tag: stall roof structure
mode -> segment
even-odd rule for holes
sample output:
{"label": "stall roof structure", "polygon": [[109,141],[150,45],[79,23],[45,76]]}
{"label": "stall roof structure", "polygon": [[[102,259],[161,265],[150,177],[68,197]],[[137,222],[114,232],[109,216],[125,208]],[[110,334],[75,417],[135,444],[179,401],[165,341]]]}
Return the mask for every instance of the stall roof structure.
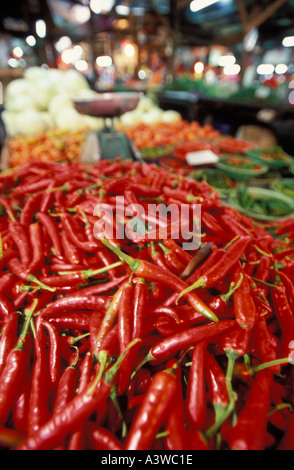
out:
{"label": "stall roof structure", "polygon": [[[150,17],[157,17],[169,22],[170,27],[176,32],[180,41],[190,45],[234,44],[243,41],[244,37],[252,30],[257,31],[259,40],[263,43],[268,42],[280,42],[284,36],[294,35],[294,0],[123,0],[68,0],[11,0],[0,3],[0,33],[20,37],[35,33],[35,21],[40,18],[46,21],[49,39],[55,40],[64,35],[69,35],[73,41],[79,41],[99,32],[112,30],[113,22],[119,18],[136,17],[141,24],[148,23],[148,32],[156,22],[150,22]],[[199,4],[205,2],[212,4],[197,11]],[[91,2],[92,9],[88,8]]]}

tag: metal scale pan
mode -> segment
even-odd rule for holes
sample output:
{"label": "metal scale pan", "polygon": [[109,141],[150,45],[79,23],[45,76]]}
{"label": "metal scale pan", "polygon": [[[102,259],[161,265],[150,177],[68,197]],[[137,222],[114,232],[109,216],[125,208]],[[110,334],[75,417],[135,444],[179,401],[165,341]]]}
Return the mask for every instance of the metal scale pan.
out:
{"label": "metal scale pan", "polygon": [[120,116],[126,112],[134,110],[137,107],[141,94],[134,92],[107,92],[103,93],[98,93],[92,96],[85,98],[74,98],[73,103],[77,111],[82,114],[97,117],[103,118],[104,122],[104,126],[101,130],[90,132],[86,141],[83,154],[83,159],[88,161],[92,159],[106,159],[113,160],[118,157],[123,160],[128,159],[141,161],[140,153],[135,148],[133,144],[124,132],[116,131],[114,127],[114,118]]}

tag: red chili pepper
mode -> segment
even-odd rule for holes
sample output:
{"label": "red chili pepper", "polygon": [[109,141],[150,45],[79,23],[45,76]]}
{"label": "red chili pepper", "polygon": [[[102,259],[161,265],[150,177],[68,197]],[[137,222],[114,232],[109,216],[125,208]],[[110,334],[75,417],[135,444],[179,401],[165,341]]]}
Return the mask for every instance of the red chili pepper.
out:
{"label": "red chili pepper", "polygon": [[[192,284],[216,264],[221,258],[225,250],[216,248],[211,252],[212,248],[210,243],[209,243],[205,245],[204,260],[202,260],[202,255],[201,258],[200,263],[197,263],[197,266],[195,271],[188,275],[188,276],[185,280],[188,284]],[[209,257],[206,257],[208,253],[209,253]],[[202,253],[202,246],[200,249]],[[198,254],[196,253],[195,257]]]}
{"label": "red chili pepper", "polygon": [[233,269],[232,278],[233,281],[236,285],[239,281],[241,277],[242,278],[241,282],[237,290],[233,293],[233,297],[235,316],[236,321],[241,328],[245,328],[252,329],[256,321],[256,307],[253,298],[250,285],[247,276],[242,267],[239,261]]}
{"label": "red chili pepper", "polygon": [[277,271],[278,276],[279,276],[282,283],[285,287],[286,292],[288,300],[290,306],[294,313],[294,284],[291,280],[289,276],[282,271]]}
{"label": "red chili pepper", "polygon": [[66,232],[69,238],[72,242],[75,245],[81,250],[87,252],[91,252],[95,251],[100,248],[99,244],[98,243],[94,243],[88,240],[79,238],[79,232],[77,232],[76,227],[74,223],[74,219],[70,216],[67,214],[63,214],[61,220],[63,228]]}
{"label": "red chili pepper", "polygon": [[90,322],[92,311],[88,310],[70,310],[70,311],[62,314],[62,313],[58,315],[54,315],[54,317],[48,319],[49,322],[54,324],[58,328],[75,329],[86,330],[88,331],[90,326]]}
{"label": "red chili pepper", "polygon": [[52,302],[42,309],[39,314],[39,318],[46,319],[52,318],[56,315],[58,315],[62,312],[67,312],[71,310],[87,310],[104,309],[109,301],[109,297],[105,296],[88,296],[81,294],[82,295],[65,296],[58,299]]}
{"label": "red chili pepper", "polygon": [[219,294],[214,297],[210,300],[208,301],[208,305],[211,310],[215,312],[216,315],[221,315],[225,310],[227,308],[230,301],[234,293],[239,287],[242,281],[243,277],[242,275],[237,283],[233,282],[230,283],[230,287],[228,291],[224,294]]}
{"label": "red chili pepper", "polygon": [[[117,254],[119,258],[126,262],[137,276],[143,278],[147,281],[159,282],[175,291],[179,292],[182,288],[184,291],[187,287],[187,284],[175,275],[145,260],[137,260],[123,253],[118,247],[114,247],[105,240],[101,239],[102,242]],[[188,293],[187,300],[194,308],[212,321],[218,321],[217,317],[214,314],[198,296],[194,293]]]}
{"label": "red chili pepper", "polygon": [[46,290],[53,292],[55,291],[55,289],[49,286],[47,286],[36,278],[33,274],[27,272],[21,262],[18,258],[12,258],[7,262],[7,266],[12,273],[18,278],[25,282],[29,282],[28,283],[32,282]]}
{"label": "red chili pepper", "polygon": [[33,272],[38,270],[42,267],[44,260],[44,255],[43,234],[42,229],[38,223],[33,223],[29,225],[29,229],[30,243],[32,248],[33,254],[32,259],[29,265],[28,270],[29,272]]}
{"label": "red chili pepper", "polygon": [[67,234],[64,230],[61,230],[60,235],[62,247],[63,252],[68,263],[75,265],[79,265],[80,264],[82,259],[82,255],[79,249],[72,243]]}
{"label": "red chili pepper", "polygon": [[[265,316],[260,316],[257,321],[253,330],[252,335],[252,342],[256,351],[258,359],[262,363],[272,361],[277,359],[277,352],[279,344],[278,338],[271,334],[268,328],[267,322]],[[268,368],[268,371],[274,373],[279,373],[281,366],[279,365]]]}
{"label": "red chili pepper", "polygon": [[190,347],[204,340],[208,343],[212,342],[217,338],[233,327],[235,325],[235,321],[227,320],[220,320],[218,323],[212,322],[208,324],[187,328],[167,338],[164,338],[153,346],[151,348],[147,356],[147,360],[153,360],[160,361],[168,359],[182,349]]}
{"label": "red chili pepper", "polygon": [[21,184],[16,187],[13,192],[15,196],[21,196],[27,194],[33,194],[39,191],[41,191],[48,188],[48,187],[52,181],[51,178],[45,178],[41,179],[37,178],[37,180],[33,182],[29,182]]}
{"label": "red chili pepper", "polygon": [[22,432],[25,436],[27,432],[27,424],[29,404],[30,394],[30,379],[31,369],[30,364],[25,369],[23,378],[20,392],[14,404],[12,412],[12,417],[14,428],[18,431]]}
{"label": "red chili pepper", "polygon": [[182,384],[181,369],[177,367],[176,360],[172,360],[167,363],[166,368],[173,367],[174,365],[174,371],[176,375],[176,389],[175,400],[176,406],[172,407],[171,408],[166,419],[166,430],[168,433],[166,440],[168,450],[184,450],[189,448],[187,445],[187,439],[185,425],[185,410]]}
{"label": "red chili pepper", "polygon": [[48,421],[43,424],[36,432],[24,440],[17,448],[17,450],[51,450],[57,447],[63,440],[67,434],[74,432],[82,427],[88,417],[99,408],[100,404],[104,402],[110,394],[115,376],[119,368],[121,358],[119,358],[115,364],[103,374],[101,378],[94,377],[84,390],[80,393],[76,394],[72,399],[60,412],[50,417]]}
{"label": "red chili pepper", "polygon": [[14,347],[17,340],[18,319],[18,315],[9,301],[5,297],[1,295],[0,298],[0,305],[1,319],[2,329],[0,339],[0,374],[5,367],[6,361],[8,356],[10,352]]}
{"label": "red chili pepper", "polygon": [[16,221],[10,221],[9,225],[9,229],[11,236],[17,247],[20,255],[21,261],[25,268],[29,267],[31,252],[30,240],[28,234],[27,227],[23,226],[20,222]]}
{"label": "red chili pepper", "polygon": [[49,375],[47,365],[46,340],[45,331],[40,321],[36,328],[36,334],[34,352],[35,358],[32,371],[29,408],[28,415],[28,434],[30,435],[39,429],[41,425],[49,419],[49,397],[51,390],[49,383]]}
{"label": "red chili pepper", "polygon": [[228,233],[222,226],[219,222],[216,217],[213,216],[210,212],[206,211],[202,211],[201,214],[201,218],[202,222],[204,225],[212,234],[222,238],[223,240],[227,240],[230,238],[230,234],[231,232]]}
{"label": "red chili pepper", "polygon": [[170,270],[174,270],[172,271],[178,274],[182,272],[185,267],[184,263],[181,261],[173,251],[167,248],[163,244],[159,242],[159,246],[160,246],[164,254],[164,257]]}
{"label": "red chili pepper", "polygon": [[159,428],[166,418],[174,402],[177,386],[175,375],[173,370],[161,370],[154,375],[150,386],[145,395],[142,403],[134,418],[125,443],[124,448],[126,450],[149,450]]}
{"label": "red chili pepper", "polygon": [[[186,289],[182,291],[178,298],[194,289],[201,287],[205,287],[209,288],[213,287],[228,274],[229,274],[233,267],[237,264],[244,252],[247,246],[251,240],[251,237],[240,237],[232,243],[225,251],[217,262],[209,269],[194,283]],[[240,291],[238,289],[236,292]]]}
{"label": "red chili pepper", "polygon": [[27,313],[26,319],[23,325],[21,333],[18,339],[17,343],[7,356],[5,364],[0,377],[0,423],[4,424],[6,421],[17,397],[21,386],[28,358],[26,347],[26,337],[30,323],[35,308],[35,304]]}
{"label": "red chili pepper", "polygon": [[86,425],[87,442],[89,442],[90,448],[94,450],[111,450],[109,451],[123,450],[123,447],[117,437],[106,429],[92,422],[88,422]]}
{"label": "red chili pepper", "polygon": [[123,289],[125,284],[122,284],[116,292],[113,297],[108,307],[104,317],[100,328],[96,338],[95,339],[95,350],[94,354],[99,358],[99,354],[102,342],[109,333],[117,319]]}
{"label": "red chili pepper", "polygon": [[148,290],[147,285],[144,279],[136,279],[134,290],[133,313],[133,330],[132,339],[137,338],[141,338],[143,330],[143,322],[146,315],[147,301]]}
{"label": "red chili pepper", "polygon": [[62,287],[76,285],[84,283],[88,279],[92,277],[96,277],[105,273],[121,264],[119,261],[111,265],[97,269],[98,270],[90,269],[84,270],[67,274],[56,275],[45,277],[40,277],[39,280],[45,285],[52,287]]}
{"label": "red chili pepper", "polygon": [[63,254],[61,241],[57,225],[56,224],[54,219],[45,213],[39,212],[36,215],[37,220],[42,224],[44,228],[47,232],[51,240],[56,256],[61,257],[62,257]]}
{"label": "red chili pepper", "polygon": [[42,194],[40,193],[35,193],[28,197],[24,206],[21,211],[19,220],[22,225],[27,226],[33,222],[33,220],[35,213],[39,208],[39,204],[40,204],[42,198]]}
{"label": "red chili pepper", "polygon": [[0,279],[0,295],[4,294],[8,296],[9,296],[11,290],[15,282],[15,277],[10,273],[3,273]]}
{"label": "red chili pepper", "polygon": [[225,352],[228,356],[228,354],[232,355],[236,358],[243,356],[248,353],[249,347],[249,343],[251,335],[251,330],[246,329],[240,327],[237,323],[234,328],[224,334],[221,339],[220,343],[222,348]]}
{"label": "red chili pepper", "polygon": [[184,264],[188,264],[191,261],[192,257],[189,253],[184,250],[174,239],[165,239],[163,242],[164,245],[178,255],[179,259],[181,259]]}
{"label": "red chili pepper", "polygon": [[75,394],[75,390],[78,382],[78,374],[77,367],[78,355],[77,353],[75,359],[72,364],[68,365],[64,370],[60,377],[57,388],[55,396],[54,404],[52,414],[58,414],[69,402],[73,398]]}
{"label": "red chili pepper", "polygon": [[188,379],[186,397],[186,407],[187,417],[190,427],[196,429],[200,429],[204,425],[206,418],[206,390],[204,370],[204,358],[207,345],[203,342],[199,342],[194,349]]}
{"label": "red chili pepper", "polygon": [[226,409],[230,402],[229,394],[226,382],[226,376],[216,359],[212,354],[207,351],[205,355],[205,375],[207,382],[210,399],[216,413],[216,418]]}
{"label": "red chili pepper", "polygon": [[236,217],[225,214],[224,214],[220,216],[219,220],[220,224],[223,228],[234,236],[251,236],[250,230],[243,225],[243,224],[238,221]]}
{"label": "red chili pepper", "polygon": [[49,336],[49,341],[50,345],[49,352],[49,366],[50,378],[52,387],[56,387],[59,380],[61,366],[60,361],[60,347],[59,336],[57,328],[51,323],[47,321],[42,321],[42,325],[46,330]]}
{"label": "red chili pepper", "polygon": [[294,318],[292,310],[290,306],[285,287],[283,284],[276,284],[276,288],[271,288],[271,296],[273,303],[275,315],[278,321],[281,333],[280,339],[280,343],[279,352],[283,357],[288,355],[289,351],[289,345],[294,339]]}
{"label": "red chili pepper", "polygon": [[231,450],[264,450],[265,445],[266,431],[269,407],[270,407],[270,393],[272,381],[272,374],[270,374],[266,371],[259,371],[256,375],[255,379],[244,406],[237,418],[236,422],[231,431],[229,438],[229,445]]}

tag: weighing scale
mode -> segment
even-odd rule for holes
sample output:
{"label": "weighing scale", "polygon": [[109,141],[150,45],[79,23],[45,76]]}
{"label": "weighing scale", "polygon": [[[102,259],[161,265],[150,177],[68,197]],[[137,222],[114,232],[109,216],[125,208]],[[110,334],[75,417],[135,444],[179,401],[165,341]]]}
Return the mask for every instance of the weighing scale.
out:
{"label": "weighing scale", "polygon": [[135,160],[142,161],[140,154],[125,133],[121,131],[116,131],[114,127],[114,118],[120,116],[126,112],[134,110],[137,106],[142,93],[130,92],[104,92],[95,94],[92,96],[84,98],[74,98],[73,103],[77,111],[82,114],[94,117],[99,117],[103,119],[103,128],[99,130],[90,132],[86,139],[82,159],[88,161],[102,159],[114,160],[118,157],[123,160]]}

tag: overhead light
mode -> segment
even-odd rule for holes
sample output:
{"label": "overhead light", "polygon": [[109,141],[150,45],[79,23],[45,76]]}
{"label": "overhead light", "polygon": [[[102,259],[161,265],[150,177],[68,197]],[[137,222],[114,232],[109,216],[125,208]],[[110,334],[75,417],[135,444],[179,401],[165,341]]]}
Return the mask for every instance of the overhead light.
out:
{"label": "overhead light", "polygon": [[235,64],[231,65],[228,65],[224,67],[223,71],[224,75],[231,76],[238,75],[240,72],[241,68],[239,64]]}
{"label": "overhead light", "polygon": [[109,56],[100,56],[96,58],[96,63],[98,67],[108,67],[112,65],[112,58]]}
{"label": "overhead light", "polygon": [[28,45],[32,47],[36,45],[36,40],[34,36],[32,35],[30,35],[26,37],[26,41]]}
{"label": "overhead light", "polygon": [[88,69],[88,65],[87,61],[83,59],[80,59],[75,62],[75,67],[78,71],[83,72],[87,71]]}
{"label": "overhead light", "polygon": [[118,15],[125,16],[129,15],[130,11],[130,7],[126,5],[117,5],[115,8],[115,10]]}
{"label": "overhead light", "polygon": [[275,72],[278,74],[285,74],[288,70],[288,66],[285,64],[278,64],[275,68]]}
{"label": "overhead light", "polygon": [[256,70],[259,75],[271,75],[274,71],[275,69],[273,65],[271,64],[260,64],[257,68]]}
{"label": "overhead light", "polygon": [[235,64],[236,60],[235,56],[233,55],[223,55],[225,56],[220,56],[218,60],[218,65],[223,67],[227,66],[231,66]]}
{"label": "overhead light", "polygon": [[192,12],[196,12],[205,8],[220,1],[221,0],[192,0],[190,4],[190,9]]}
{"label": "overhead light", "polygon": [[74,21],[79,24],[84,24],[88,22],[90,18],[90,12],[89,7],[77,4],[71,8],[71,10],[73,17],[73,21]]}
{"label": "overhead light", "polygon": [[294,91],[291,91],[288,98],[288,101],[290,105],[294,105]]}
{"label": "overhead light", "polygon": [[99,14],[105,12],[105,13],[111,11],[114,5],[114,0],[90,0],[90,9],[94,12],[92,13]]}
{"label": "overhead light", "polygon": [[45,38],[46,36],[46,24],[44,20],[40,19],[38,19],[35,24],[36,32],[37,36],[41,38]]}
{"label": "overhead light", "polygon": [[17,59],[20,59],[23,55],[23,51],[21,47],[19,46],[17,46],[13,48],[12,52],[13,56]]}
{"label": "overhead light", "polygon": [[72,42],[70,38],[71,37],[66,36],[62,36],[55,44],[56,50],[60,53],[72,46]]}
{"label": "overhead light", "polygon": [[290,47],[294,46],[294,36],[288,36],[283,39],[282,44],[285,47]]}
{"label": "overhead light", "polygon": [[8,61],[8,65],[13,68],[17,68],[18,66],[18,61],[14,58],[10,58]]}
{"label": "overhead light", "polygon": [[128,43],[124,46],[124,52],[126,56],[130,58],[133,57],[134,57],[135,53],[135,49],[133,45],[134,44]]}
{"label": "overhead light", "polygon": [[194,70],[195,74],[202,74],[204,70],[204,66],[203,62],[199,61],[194,64]]}

